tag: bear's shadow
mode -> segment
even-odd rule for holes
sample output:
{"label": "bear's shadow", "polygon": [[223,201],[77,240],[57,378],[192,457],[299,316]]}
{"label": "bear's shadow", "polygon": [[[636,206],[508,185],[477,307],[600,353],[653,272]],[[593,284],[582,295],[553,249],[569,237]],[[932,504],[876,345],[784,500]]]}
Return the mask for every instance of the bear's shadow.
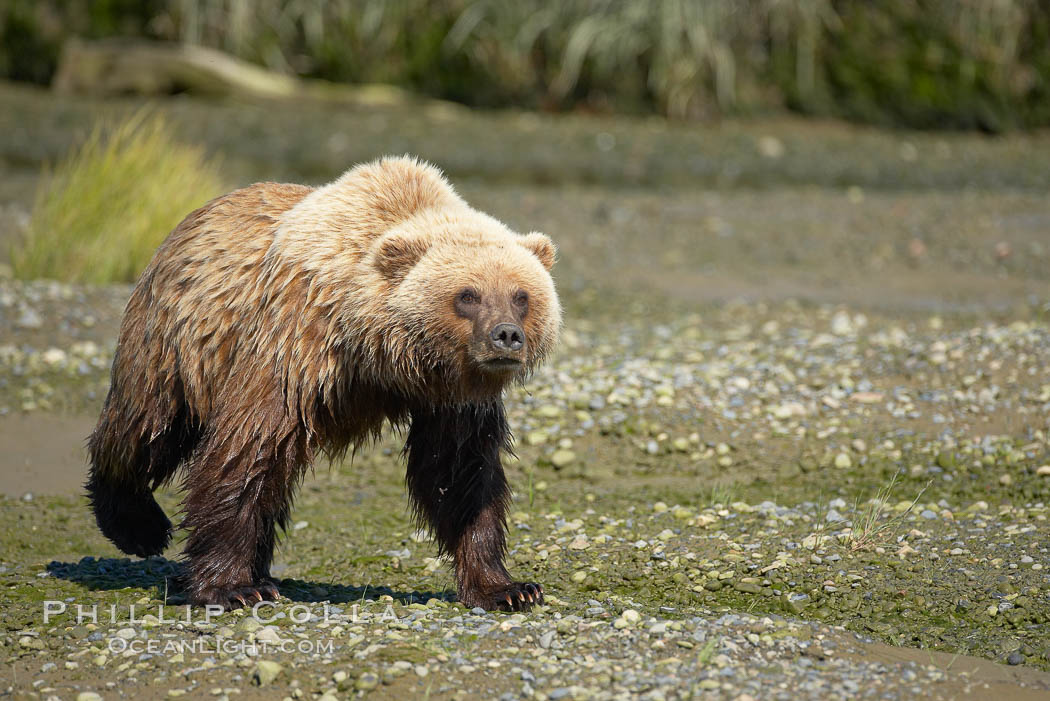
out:
{"label": "bear's shadow", "polygon": [[[76,562],[51,561],[46,568],[50,576],[78,584],[94,591],[113,591],[131,587],[153,590],[156,599],[172,605],[182,605],[186,603],[177,582],[182,570],[181,563],[159,556],[155,556],[140,560],[121,558],[102,558],[86,557]],[[329,602],[333,604],[353,603],[388,595],[401,604],[424,603],[431,598],[447,601],[455,601],[455,592],[397,591],[388,587],[367,585],[357,586],[306,581],[292,578],[275,578],[283,600],[304,603]]]}

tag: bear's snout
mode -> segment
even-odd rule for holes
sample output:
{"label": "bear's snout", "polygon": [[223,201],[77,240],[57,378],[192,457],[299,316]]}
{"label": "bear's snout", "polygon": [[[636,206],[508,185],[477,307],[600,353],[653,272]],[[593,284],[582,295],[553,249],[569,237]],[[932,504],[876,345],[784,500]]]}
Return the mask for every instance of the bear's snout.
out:
{"label": "bear's snout", "polygon": [[487,371],[505,375],[518,371],[523,365],[525,361],[526,337],[523,328],[515,323],[503,321],[495,324],[489,329],[487,334],[482,330],[487,325],[481,325],[480,333],[475,338],[474,358]]}
{"label": "bear's snout", "polygon": [[502,353],[509,352],[519,352],[524,346],[525,337],[523,329],[516,324],[503,322],[494,326],[490,333],[490,340],[493,348]]}

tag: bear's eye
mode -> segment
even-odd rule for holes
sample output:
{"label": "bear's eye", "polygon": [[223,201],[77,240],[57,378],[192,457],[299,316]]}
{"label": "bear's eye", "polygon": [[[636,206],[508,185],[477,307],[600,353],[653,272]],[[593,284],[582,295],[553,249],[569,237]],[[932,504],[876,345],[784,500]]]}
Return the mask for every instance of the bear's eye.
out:
{"label": "bear's eye", "polygon": [[470,305],[476,304],[480,301],[478,295],[475,291],[467,289],[460,292],[458,296],[458,300],[461,304]]}
{"label": "bear's eye", "polygon": [[528,303],[528,294],[524,291],[520,291],[515,294],[513,300],[514,304],[519,307],[523,308],[527,307]]}

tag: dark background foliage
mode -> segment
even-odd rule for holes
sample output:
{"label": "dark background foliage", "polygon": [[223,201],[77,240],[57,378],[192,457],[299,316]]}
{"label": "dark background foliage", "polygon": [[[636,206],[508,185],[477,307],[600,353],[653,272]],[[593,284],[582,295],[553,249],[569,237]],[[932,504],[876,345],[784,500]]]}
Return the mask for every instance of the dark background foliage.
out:
{"label": "dark background foliage", "polygon": [[652,113],[687,119],[787,109],[806,114],[909,127],[1000,130],[1050,124],[1050,4],[1042,0],[572,0],[556,3],[537,0],[257,0],[8,0],[0,9],[0,77],[43,84],[51,79],[65,38],[127,36],[186,42],[217,48],[277,71],[341,82],[384,82],[476,106]]}

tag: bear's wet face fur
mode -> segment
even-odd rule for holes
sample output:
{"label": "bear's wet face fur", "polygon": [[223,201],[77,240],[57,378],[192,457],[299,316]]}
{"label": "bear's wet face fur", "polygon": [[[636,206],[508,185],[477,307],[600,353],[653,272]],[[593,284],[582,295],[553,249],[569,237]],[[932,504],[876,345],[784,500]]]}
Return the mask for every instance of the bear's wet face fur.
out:
{"label": "bear's wet face fur", "polygon": [[333,457],[376,438],[386,423],[406,427],[406,480],[416,516],[454,563],[459,598],[469,606],[521,610],[543,601],[539,584],[515,582],[504,566],[509,489],[500,459],[511,443],[501,395],[508,382],[521,381],[553,350],[560,326],[561,311],[550,275],[556,248],[542,233],[516,234],[494,219],[467,206],[435,168],[406,157],[360,165],[322,188],[262,183],[223,196],[190,214],[168,237],[136,286],[123,319],[108,396],[89,444],[91,464],[87,488],[100,530],[126,553],[144,556],[160,553],[171,541],[172,526],[151,493],[181,470],[185,490],[185,586],[191,603],[235,607],[280,596],[269,570],[278,532],[288,524],[293,498],[307,468],[319,453]]}
{"label": "bear's wet face fur", "polygon": [[472,328],[468,345],[468,352],[472,361],[488,372],[515,374],[523,366],[527,351],[527,337],[522,325],[528,313],[528,295],[525,290],[518,288],[511,291],[495,290],[484,295],[474,287],[467,287],[456,294],[453,304],[457,315],[471,322]]}

